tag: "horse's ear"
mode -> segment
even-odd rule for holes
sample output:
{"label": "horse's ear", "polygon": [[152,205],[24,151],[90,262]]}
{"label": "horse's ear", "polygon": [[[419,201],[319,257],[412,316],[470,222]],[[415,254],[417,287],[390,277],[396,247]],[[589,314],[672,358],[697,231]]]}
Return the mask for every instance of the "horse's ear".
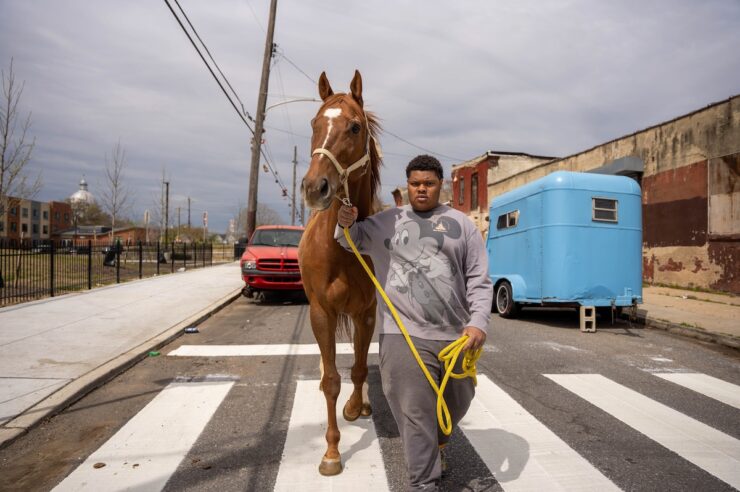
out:
{"label": "horse's ear", "polygon": [[322,100],[326,101],[328,97],[332,96],[334,93],[331,87],[325,72],[322,72],[320,76],[318,87],[319,89],[319,94]]}
{"label": "horse's ear", "polygon": [[362,91],[362,78],[360,72],[356,69],[354,76],[350,85],[351,92],[353,97],[358,103],[361,107],[363,106]]}

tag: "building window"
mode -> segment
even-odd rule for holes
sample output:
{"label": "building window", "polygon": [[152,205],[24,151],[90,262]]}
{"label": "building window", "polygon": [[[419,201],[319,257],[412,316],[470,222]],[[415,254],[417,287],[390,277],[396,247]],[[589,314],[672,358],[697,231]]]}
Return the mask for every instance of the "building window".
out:
{"label": "building window", "polygon": [[38,209],[32,209],[32,215],[34,218],[38,218]]}
{"label": "building window", "polygon": [[47,225],[43,225],[42,227],[43,233],[44,235],[48,234],[48,227]]}
{"label": "building window", "polygon": [[16,216],[17,214],[17,208],[15,207],[11,207],[10,210],[10,215]]}
{"label": "building window", "polygon": [[65,213],[64,216],[64,220],[65,222],[69,222],[70,218],[69,214],[67,213]]}
{"label": "building window", "polygon": [[471,210],[477,210],[479,206],[478,199],[478,174],[476,173],[471,176]]}
{"label": "building window", "polygon": [[618,222],[618,200],[596,197],[592,197],[592,221],[614,222]]}
{"label": "building window", "polygon": [[459,189],[458,204],[460,205],[464,204],[464,178],[460,177],[459,180]]}
{"label": "building window", "polygon": [[38,234],[39,231],[38,224],[32,224],[32,233],[34,234]]}
{"label": "building window", "polygon": [[49,215],[48,211],[44,210],[42,215],[44,220],[48,220],[49,219]]}
{"label": "building window", "polygon": [[61,220],[60,219],[60,214],[59,212],[55,212],[54,215],[54,219],[57,221]]}
{"label": "building window", "polygon": [[28,208],[24,207],[22,209],[22,216],[23,218],[27,218],[28,216]]}
{"label": "building window", "polygon": [[22,223],[21,226],[21,232],[23,233],[27,233],[28,231],[28,224],[26,223]]}
{"label": "building window", "polygon": [[17,223],[13,222],[10,223],[10,228],[11,232],[17,232]]}
{"label": "building window", "polygon": [[515,227],[518,223],[519,210],[515,210],[498,216],[497,222],[497,226],[496,226],[498,230],[510,228]]}
{"label": "building window", "polygon": [[3,221],[0,221],[0,232],[3,232],[5,227]]}

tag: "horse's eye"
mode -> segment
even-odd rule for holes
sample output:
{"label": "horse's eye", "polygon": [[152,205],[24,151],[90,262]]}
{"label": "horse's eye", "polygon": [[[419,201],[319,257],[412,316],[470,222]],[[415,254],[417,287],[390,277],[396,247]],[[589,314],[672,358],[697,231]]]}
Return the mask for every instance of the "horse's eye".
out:
{"label": "horse's eye", "polygon": [[359,123],[353,123],[351,130],[353,134],[359,134],[361,127]]}

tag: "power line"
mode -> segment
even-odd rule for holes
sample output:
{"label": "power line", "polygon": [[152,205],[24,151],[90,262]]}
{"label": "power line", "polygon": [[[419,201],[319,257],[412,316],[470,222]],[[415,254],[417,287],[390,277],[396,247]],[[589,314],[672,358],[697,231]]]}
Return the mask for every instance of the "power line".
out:
{"label": "power line", "polygon": [[231,98],[221,82],[213,71],[191,36],[183,24],[170,4],[168,0],[164,0],[164,1],[177,21],[181,28],[188,38],[192,45],[211,74],[232,106],[246,126],[249,128],[250,132],[254,135],[254,131]]}
{"label": "power line", "polygon": [[265,128],[268,129],[279,132],[288,134],[306,139],[310,140],[311,138],[310,136],[299,134],[294,132],[279,128],[271,126],[265,125]]}
{"label": "power line", "polygon": [[283,58],[297,70],[302,74],[310,81],[314,84],[316,85],[318,82],[311,77],[296,64],[285,55],[284,51],[280,48],[278,50],[278,54]]}
{"label": "power line", "polygon": [[178,0],[173,0],[177,5],[179,9],[182,13],[193,32],[200,42],[203,47],[216,68],[228,86],[231,90],[233,94],[239,102],[242,108],[243,113],[251,120],[251,118],[245,108],[243,103],[236,92],[231,85],[228,79],[222,71],[213,57],[204,41],[200,37],[196,29],[190,21],[189,18],[181,6]]}
{"label": "power line", "polygon": [[[229,94],[206,60],[199,48],[171,5],[168,0],[164,0],[171,12],[203,62],[240,118],[254,136],[254,131],[248,122],[239,110]],[[268,168],[272,173],[276,181],[283,192],[283,196],[287,196],[287,189],[280,180],[270,160],[262,148],[260,153],[264,160]],[[219,71],[241,104],[241,101],[231,85],[228,84],[228,80],[219,68]],[[180,10],[187,19],[187,16],[177,0],[174,0]],[[199,41],[202,43],[207,52],[209,51],[202,39],[198,36]],[[188,19],[188,25],[192,26]]]}
{"label": "power line", "polygon": [[264,26],[262,24],[253,8],[248,0],[245,0],[257,24],[260,29],[264,32],[265,32]]}
{"label": "power line", "polygon": [[383,133],[386,133],[411,146],[429,153],[448,159],[456,161],[461,162],[465,161],[465,159],[461,159],[445,155],[417,145],[393,133],[386,129],[383,129]]}

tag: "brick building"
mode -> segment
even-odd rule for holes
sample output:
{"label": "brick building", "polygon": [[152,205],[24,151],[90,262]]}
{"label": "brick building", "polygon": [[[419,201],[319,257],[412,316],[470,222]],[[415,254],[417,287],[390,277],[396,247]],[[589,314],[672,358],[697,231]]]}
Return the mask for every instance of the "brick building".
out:
{"label": "brick building", "polygon": [[[557,170],[616,173],[630,175],[641,183],[643,211],[643,277],[646,282],[724,291],[740,294],[740,94],[671,120],[610,141],[570,156],[531,165],[513,173],[502,165],[489,170],[485,209],[493,197],[523,185]],[[455,207],[463,208],[456,200]]]}
{"label": "brick building", "polygon": [[452,167],[452,196],[451,203],[453,207],[468,214],[482,232],[486,232],[488,228],[488,210],[491,198],[489,194],[489,185],[511,175],[544,162],[552,161],[555,157],[537,156],[524,153],[489,151],[482,155]]}

